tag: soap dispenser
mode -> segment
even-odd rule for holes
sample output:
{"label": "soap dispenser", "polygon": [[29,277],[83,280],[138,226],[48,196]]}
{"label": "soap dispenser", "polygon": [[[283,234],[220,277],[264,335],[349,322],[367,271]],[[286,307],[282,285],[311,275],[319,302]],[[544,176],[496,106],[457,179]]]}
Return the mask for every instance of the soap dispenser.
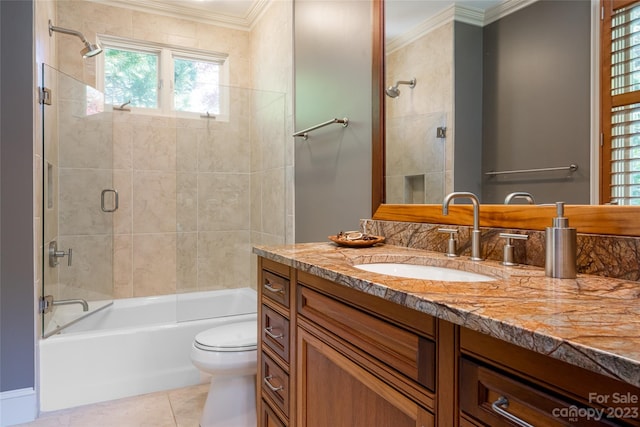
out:
{"label": "soap dispenser", "polygon": [[576,262],[577,254],[576,250],[577,244],[576,235],[576,229],[569,226],[569,221],[564,215],[564,202],[556,202],[557,215],[553,220],[552,226],[546,228],[546,247],[545,270],[546,276],[556,278],[576,278]]}

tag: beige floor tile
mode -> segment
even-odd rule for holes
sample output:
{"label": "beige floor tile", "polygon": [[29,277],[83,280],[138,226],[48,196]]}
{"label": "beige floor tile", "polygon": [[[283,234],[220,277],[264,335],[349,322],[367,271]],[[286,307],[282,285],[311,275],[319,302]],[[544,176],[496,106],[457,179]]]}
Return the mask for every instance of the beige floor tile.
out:
{"label": "beige floor tile", "polygon": [[169,399],[176,422],[177,427],[199,427],[199,422],[207,395],[209,388],[209,383],[197,386],[169,391]]}
{"label": "beige floor tile", "polygon": [[168,397],[165,393],[160,394],[152,394],[139,397],[91,405],[72,414],[69,427],[175,427],[175,422]]}
{"label": "beige floor tile", "polygon": [[201,413],[208,390],[208,384],[194,386],[106,402],[42,414],[38,419],[30,423],[22,424],[16,427],[198,427]]}

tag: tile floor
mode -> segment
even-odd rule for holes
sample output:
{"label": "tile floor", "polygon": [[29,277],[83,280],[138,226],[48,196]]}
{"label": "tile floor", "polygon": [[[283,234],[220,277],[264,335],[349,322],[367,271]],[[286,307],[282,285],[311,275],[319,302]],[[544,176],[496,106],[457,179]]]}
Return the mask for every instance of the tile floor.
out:
{"label": "tile floor", "polygon": [[19,427],[198,427],[200,415],[205,402],[209,386],[208,383],[194,386],[160,392],[89,405],[45,413],[39,418],[33,422],[19,425]]}

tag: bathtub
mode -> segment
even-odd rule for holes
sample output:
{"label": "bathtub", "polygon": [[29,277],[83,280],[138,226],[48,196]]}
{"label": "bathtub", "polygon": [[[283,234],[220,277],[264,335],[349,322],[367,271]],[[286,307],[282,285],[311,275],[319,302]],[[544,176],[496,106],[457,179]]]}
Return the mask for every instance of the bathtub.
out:
{"label": "bathtub", "polygon": [[[256,292],[249,288],[236,289],[154,297],[114,300],[113,304],[73,324],[54,335],[39,342],[39,361],[40,411],[50,411],[146,393],[198,384],[206,380],[190,361],[190,348],[196,334],[217,325],[236,321],[257,319],[257,303]],[[187,317],[195,320],[181,321]],[[66,316],[62,310],[60,316]]]}

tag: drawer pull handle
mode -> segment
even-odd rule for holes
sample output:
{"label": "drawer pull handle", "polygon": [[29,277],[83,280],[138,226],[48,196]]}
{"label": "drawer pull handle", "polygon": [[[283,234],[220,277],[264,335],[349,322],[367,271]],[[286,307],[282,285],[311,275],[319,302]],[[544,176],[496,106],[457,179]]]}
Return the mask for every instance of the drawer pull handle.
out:
{"label": "drawer pull handle", "polygon": [[264,289],[265,289],[273,293],[284,293],[284,289],[281,287],[276,287],[272,286],[270,282],[268,281],[267,280],[264,284]]}
{"label": "drawer pull handle", "polygon": [[264,382],[271,391],[276,392],[283,390],[283,386],[276,387],[269,381],[273,378],[270,374],[269,376],[263,378]]}
{"label": "drawer pull handle", "polygon": [[271,327],[267,327],[265,328],[264,329],[265,332],[270,338],[275,339],[280,339],[284,336],[283,334],[279,334],[277,335],[272,332],[273,328]]}
{"label": "drawer pull handle", "polygon": [[505,410],[509,406],[509,402],[507,398],[501,395],[496,401],[492,403],[491,407],[495,412],[511,421],[519,426],[524,427],[534,427],[533,425],[528,423],[513,415]]}

